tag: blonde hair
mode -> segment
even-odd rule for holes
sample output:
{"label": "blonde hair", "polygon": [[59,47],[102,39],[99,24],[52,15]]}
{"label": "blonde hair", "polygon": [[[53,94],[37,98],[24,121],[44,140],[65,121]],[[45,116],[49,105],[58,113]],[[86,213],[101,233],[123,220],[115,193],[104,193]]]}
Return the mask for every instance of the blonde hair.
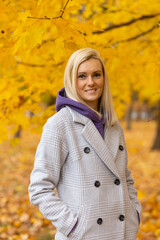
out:
{"label": "blonde hair", "polygon": [[[87,106],[93,110],[101,117],[101,113],[103,112],[104,118],[108,119],[107,120],[107,125],[110,126],[115,124],[118,119],[117,118],[113,105],[112,98],[110,90],[108,77],[107,74],[103,60],[102,60],[98,51],[94,49],[88,48],[82,48],[73,53],[69,59],[65,69],[64,78],[64,85],[67,97],[79,102]],[[96,59],[100,61],[102,65],[104,81],[102,96],[101,95],[99,106],[99,112],[90,107],[83,99],[79,97],[77,91],[76,87],[77,75],[79,65],[83,62],[90,59]]]}

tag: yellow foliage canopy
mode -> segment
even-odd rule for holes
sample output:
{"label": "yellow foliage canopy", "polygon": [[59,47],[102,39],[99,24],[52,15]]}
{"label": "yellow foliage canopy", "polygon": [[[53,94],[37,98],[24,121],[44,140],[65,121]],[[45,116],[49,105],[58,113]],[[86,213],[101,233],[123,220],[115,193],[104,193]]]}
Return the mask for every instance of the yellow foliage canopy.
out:
{"label": "yellow foliage canopy", "polygon": [[[91,47],[99,50],[105,62],[109,77],[114,104],[118,117],[122,117],[127,106],[131,101],[132,95],[134,91],[138,92],[138,95],[141,100],[147,100],[151,105],[155,105],[160,99],[159,63],[160,59],[159,48],[158,44],[160,39],[158,24],[160,17],[160,1],[154,0],[152,4],[148,4],[145,0],[131,1],[108,1],[80,0],[74,1],[68,0],[54,1],[45,0],[31,1],[6,1],[0,2],[0,76],[1,80],[0,87],[0,131],[3,131],[3,139],[7,138],[11,128],[16,130],[19,124],[24,130],[32,126],[37,129],[36,125],[43,125],[47,118],[54,113],[54,104],[47,110],[42,103],[42,95],[46,93],[55,97],[58,91],[63,85],[63,74],[66,63],[69,57],[75,50],[85,47]],[[26,111],[30,111],[34,113],[34,117],[30,118],[26,118]]]}

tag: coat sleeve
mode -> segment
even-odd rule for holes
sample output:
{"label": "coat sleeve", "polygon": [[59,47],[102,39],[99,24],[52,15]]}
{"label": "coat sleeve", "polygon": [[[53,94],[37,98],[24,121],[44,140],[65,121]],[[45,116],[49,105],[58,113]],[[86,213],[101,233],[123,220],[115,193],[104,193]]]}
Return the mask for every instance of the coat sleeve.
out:
{"label": "coat sleeve", "polygon": [[44,125],[41,139],[36,151],[34,167],[30,179],[30,184],[28,190],[31,203],[37,206],[46,219],[50,220],[57,230],[67,237],[70,232],[76,223],[78,218],[77,214],[72,211],[59,197],[55,195],[55,191],[54,190],[59,181],[61,168],[68,154],[67,145],[64,138],[64,125],[62,121],[54,121],[54,116],[49,119],[45,125]]}
{"label": "coat sleeve", "polygon": [[138,215],[138,219],[140,223],[141,217],[142,209],[140,201],[137,198],[137,191],[134,186],[134,180],[131,173],[130,169],[128,167],[128,154],[127,150],[126,143],[124,135],[124,132],[122,128],[121,127],[123,138],[124,143],[126,158],[126,180],[129,194],[130,198],[131,201],[133,205],[137,211]]}

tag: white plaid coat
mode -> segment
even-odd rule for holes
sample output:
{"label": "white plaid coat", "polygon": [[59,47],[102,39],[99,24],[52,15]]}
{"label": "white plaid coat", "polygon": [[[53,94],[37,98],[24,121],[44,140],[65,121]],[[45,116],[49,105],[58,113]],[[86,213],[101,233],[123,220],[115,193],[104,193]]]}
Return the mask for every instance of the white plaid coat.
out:
{"label": "white plaid coat", "polygon": [[[139,225],[137,211],[141,217],[141,205],[137,198],[137,192],[133,185],[134,182],[130,171],[127,166],[127,153],[124,136],[122,127],[118,121],[113,127],[105,127],[104,132],[104,140],[101,136],[92,121],[69,107],[65,107],[49,119],[43,128],[42,136],[36,152],[34,168],[31,174],[31,178],[29,188],[29,196],[32,204],[37,205],[42,214],[57,228],[57,233],[54,240],[135,240]],[[74,231],[71,231],[78,219],[78,223]],[[53,192],[56,187],[57,195]]]}

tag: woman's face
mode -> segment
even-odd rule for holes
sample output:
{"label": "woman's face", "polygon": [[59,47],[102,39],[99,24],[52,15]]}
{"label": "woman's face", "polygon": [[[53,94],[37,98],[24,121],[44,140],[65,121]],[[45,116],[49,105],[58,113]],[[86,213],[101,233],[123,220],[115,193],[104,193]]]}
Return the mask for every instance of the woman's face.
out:
{"label": "woman's face", "polygon": [[85,61],[80,64],[77,73],[77,92],[79,96],[80,97],[91,107],[96,110],[97,110],[98,102],[98,100],[102,94],[103,88],[103,83],[104,81],[103,76],[103,72],[102,65],[100,61],[96,59],[90,59]]}

